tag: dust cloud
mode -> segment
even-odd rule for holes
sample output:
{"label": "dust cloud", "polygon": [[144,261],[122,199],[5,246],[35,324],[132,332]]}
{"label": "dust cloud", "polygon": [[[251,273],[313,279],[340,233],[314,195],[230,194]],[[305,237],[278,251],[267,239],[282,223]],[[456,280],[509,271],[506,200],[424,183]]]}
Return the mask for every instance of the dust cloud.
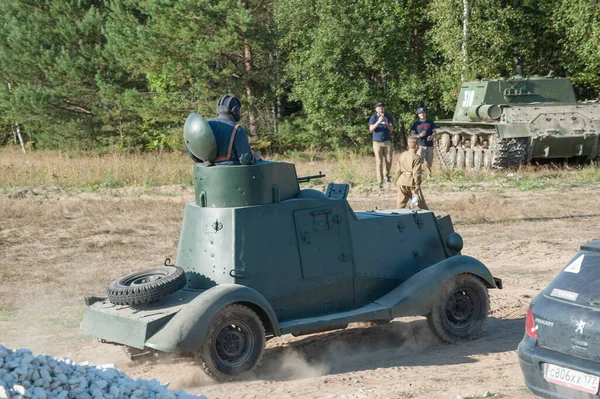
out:
{"label": "dust cloud", "polygon": [[400,356],[416,353],[433,346],[439,345],[440,341],[430,330],[425,320],[416,319],[406,322],[393,322],[387,325],[370,327],[365,323],[356,323],[347,329],[295,338],[284,346],[277,346],[266,351],[263,363],[252,379],[284,381],[325,376],[329,374],[335,374],[377,367],[379,362],[389,363],[397,361]]}

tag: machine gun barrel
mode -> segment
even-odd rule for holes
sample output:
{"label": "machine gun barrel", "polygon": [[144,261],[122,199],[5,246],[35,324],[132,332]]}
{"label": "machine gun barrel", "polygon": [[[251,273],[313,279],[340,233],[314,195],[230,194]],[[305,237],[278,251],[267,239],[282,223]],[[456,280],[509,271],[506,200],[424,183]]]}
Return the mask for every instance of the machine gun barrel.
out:
{"label": "machine gun barrel", "polygon": [[320,170],[318,175],[316,175],[306,176],[297,178],[299,184],[300,183],[304,183],[309,181],[313,179],[325,177],[326,175],[321,173],[321,171]]}

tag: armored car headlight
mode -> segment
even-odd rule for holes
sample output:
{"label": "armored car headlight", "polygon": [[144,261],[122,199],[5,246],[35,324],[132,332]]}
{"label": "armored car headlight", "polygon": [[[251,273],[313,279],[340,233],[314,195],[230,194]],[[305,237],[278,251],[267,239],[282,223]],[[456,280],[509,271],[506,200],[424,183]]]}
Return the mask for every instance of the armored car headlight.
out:
{"label": "armored car headlight", "polygon": [[455,252],[459,252],[462,250],[463,246],[463,240],[461,236],[457,233],[453,232],[448,235],[448,236],[445,243],[447,248]]}

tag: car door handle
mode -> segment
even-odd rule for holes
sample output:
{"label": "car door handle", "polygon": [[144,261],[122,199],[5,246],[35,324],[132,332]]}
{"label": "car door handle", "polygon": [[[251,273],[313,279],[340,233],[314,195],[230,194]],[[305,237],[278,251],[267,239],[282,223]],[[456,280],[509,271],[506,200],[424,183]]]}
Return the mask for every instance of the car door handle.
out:
{"label": "car door handle", "polygon": [[587,350],[588,348],[588,344],[587,342],[574,339],[571,340],[571,341],[574,348],[579,349]]}

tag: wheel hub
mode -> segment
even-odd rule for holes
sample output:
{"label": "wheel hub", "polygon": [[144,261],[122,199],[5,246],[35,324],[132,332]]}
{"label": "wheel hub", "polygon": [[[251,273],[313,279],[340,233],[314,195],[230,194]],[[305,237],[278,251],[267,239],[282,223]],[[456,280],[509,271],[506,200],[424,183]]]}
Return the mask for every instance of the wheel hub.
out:
{"label": "wheel hub", "polygon": [[132,281],[130,285],[133,286],[146,284],[160,279],[164,276],[158,275],[149,275],[147,276],[143,276]]}
{"label": "wheel hub", "polygon": [[467,291],[456,291],[449,299],[447,303],[446,313],[449,321],[451,324],[463,326],[470,321],[473,316],[476,305],[473,301],[472,297]]}
{"label": "wheel hub", "polygon": [[216,338],[215,345],[216,354],[220,362],[224,365],[231,367],[244,363],[251,352],[250,341],[248,334],[245,329],[234,324],[230,324],[221,329]]}
{"label": "wheel hub", "polygon": [[245,348],[245,337],[241,331],[232,326],[230,326],[223,330],[220,335],[219,339],[221,352],[228,358],[234,358],[238,356],[242,353]]}

